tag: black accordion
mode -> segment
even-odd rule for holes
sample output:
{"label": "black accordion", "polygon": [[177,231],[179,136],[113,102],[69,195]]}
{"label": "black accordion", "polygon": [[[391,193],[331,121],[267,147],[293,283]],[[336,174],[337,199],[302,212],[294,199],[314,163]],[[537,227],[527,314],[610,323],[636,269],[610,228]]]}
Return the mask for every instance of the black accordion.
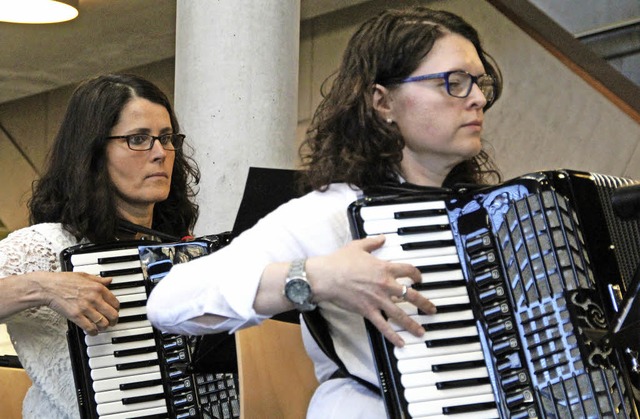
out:
{"label": "black accordion", "polygon": [[69,321],[68,341],[81,418],[123,419],[128,418],[239,418],[239,402],[237,374],[226,372],[201,371],[196,369],[200,338],[163,333],[152,327],[146,316],[146,300],[152,289],[169,271],[174,264],[185,262],[212,253],[228,242],[228,237],[223,234],[180,243],[160,243],[145,241],[117,242],[103,245],[83,244],[65,249],[61,255],[63,270],[85,272],[114,279],[109,287],[120,303],[118,324],[95,336],[88,335],[76,325]]}
{"label": "black accordion", "polygon": [[397,303],[427,330],[420,339],[392,324],[405,341],[404,348],[393,347],[371,323],[365,322],[389,418],[638,418],[637,389],[640,328],[622,320],[628,314],[640,321],[635,299],[639,287],[636,272],[640,258],[640,230],[637,220],[617,217],[611,202],[616,190],[634,183],[627,179],[569,170],[531,173],[496,186],[434,192],[390,193],[362,198],[349,207],[351,226],[356,239],[384,233],[387,242],[373,254],[385,260],[412,264],[422,272],[422,282],[412,286],[436,304],[438,313],[429,317],[407,302]]}

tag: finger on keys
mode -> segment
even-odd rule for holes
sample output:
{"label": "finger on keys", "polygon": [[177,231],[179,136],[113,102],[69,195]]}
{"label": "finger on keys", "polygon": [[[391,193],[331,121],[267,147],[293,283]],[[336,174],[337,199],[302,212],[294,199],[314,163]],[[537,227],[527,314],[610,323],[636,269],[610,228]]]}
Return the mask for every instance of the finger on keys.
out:
{"label": "finger on keys", "polygon": [[410,264],[393,262],[394,263],[390,263],[390,268],[394,276],[399,283],[402,284],[410,285],[414,283],[421,283],[422,277],[420,271],[414,266]]}
{"label": "finger on keys", "polygon": [[386,339],[390,341],[394,346],[399,347],[403,347],[405,342],[393,329],[390,323],[384,318],[380,312],[376,312],[368,316],[367,315],[368,320],[384,335]]}
{"label": "finger on keys", "polygon": [[116,310],[115,315],[106,315],[105,318],[106,318],[108,322],[107,326],[113,326],[117,325],[119,316],[118,317],[118,313]]}
{"label": "finger on keys", "polygon": [[84,329],[87,333],[92,335],[105,330],[109,327],[117,324],[119,316],[119,309],[120,303],[118,299],[108,288],[114,278],[110,277],[102,277],[84,273],[80,273],[93,281],[100,283],[102,286],[96,299],[92,302],[93,310],[85,314],[88,321],[93,327],[78,323],[77,324]]}
{"label": "finger on keys", "polygon": [[412,288],[408,288],[408,289],[403,300],[409,302],[418,308],[418,309],[427,314],[432,315],[437,313],[437,307],[430,300],[426,298],[422,295],[416,290]]}
{"label": "finger on keys", "polygon": [[[111,291],[107,289],[102,294],[102,298],[106,304],[102,304],[97,307],[104,315],[108,322],[107,326],[116,326],[118,319],[120,302],[117,298]],[[106,288],[111,283],[113,278],[109,277],[99,277],[100,281]]]}
{"label": "finger on keys", "polygon": [[119,302],[114,295],[113,297],[116,302],[115,306],[112,301],[106,297],[104,298],[108,305],[103,306],[103,311],[104,315],[108,322],[108,326],[114,326],[118,323],[119,315]]}
{"label": "finger on keys", "polygon": [[[419,337],[423,336],[426,331],[422,325],[414,320],[406,314],[404,310],[397,305],[393,303],[391,307],[385,308],[385,312],[388,318],[398,325],[403,329],[407,331],[415,336]],[[389,321],[385,322],[393,329]],[[411,289],[406,293],[409,294],[409,291],[416,291]]]}
{"label": "finger on keys", "polygon": [[357,246],[360,246],[364,250],[370,253],[379,248],[383,245],[386,239],[384,235],[375,235],[377,236],[372,236],[362,239],[354,240],[352,243]]}
{"label": "finger on keys", "polygon": [[82,322],[84,323],[84,325],[80,325],[82,328],[88,335],[93,336],[97,335],[100,331],[98,326],[91,321],[91,320],[87,318],[86,322]]}
{"label": "finger on keys", "polygon": [[[115,308],[119,308],[119,302],[117,298],[114,294],[109,291],[105,296],[105,301]],[[113,278],[111,277],[99,277],[100,282],[108,289],[109,286],[113,280]]]}

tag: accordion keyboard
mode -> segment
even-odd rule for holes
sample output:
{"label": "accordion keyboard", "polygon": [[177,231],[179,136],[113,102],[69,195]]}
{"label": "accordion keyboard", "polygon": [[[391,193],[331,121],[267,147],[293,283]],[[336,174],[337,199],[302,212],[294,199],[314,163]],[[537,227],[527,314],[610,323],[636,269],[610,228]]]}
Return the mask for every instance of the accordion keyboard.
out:
{"label": "accordion keyboard", "polygon": [[[88,255],[72,255],[71,260],[74,266],[73,270],[113,278],[111,290],[121,303],[118,324],[95,336],[85,335],[86,352],[91,370],[96,411],[101,418],[112,419],[167,413],[161,374],[160,360],[156,348],[153,329],[146,317],[146,304],[147,296],[137,248],[111,251]],[[166,343],[177,348],[184,348],[184,341],[177,337]]]}
{"label": "accordion keyboard", "polygon": [[367,235],[385,234],[386,238],[384,246],[375,253],[376,257],[394,262],[408,263],[418,268],[422,274],[422,282],[413,286],[424,296],[438,306],[438,314],[425,316],[409,303],[398,303],[408,315],[424,326],[426,332],[420,339],[394,325],[395,329],[405,339],[405,347],[392,349],[397,363],[397,372],[395,377],[407,404],[406,408],[411,417],[438,417],[444,415],[453,415],[457,418],[497,418],[495,402],[480,343],[478,331],[445,208],[443,201],[362,208],[360,215]]}
{"label": "accordion keyboard", "polygon": [[118,324],[92,337],[71,323],[69,330],[69,347],[72,354],[74,375],[82,418],[120,419],[131,418],[175,418],[230,419],[240,417],[237,373],[194,372],[192,366],[193,338],[161,332],[153,328],[146,315],[147,297],[154,285],[164,277],[173,264],[206,254],[209,250],[207,243],[184,243],[131,246],[108,245],[96,248],[87,247],[71,248],[62,254],[66,270],[113,278],[109,287],[120,303]]}

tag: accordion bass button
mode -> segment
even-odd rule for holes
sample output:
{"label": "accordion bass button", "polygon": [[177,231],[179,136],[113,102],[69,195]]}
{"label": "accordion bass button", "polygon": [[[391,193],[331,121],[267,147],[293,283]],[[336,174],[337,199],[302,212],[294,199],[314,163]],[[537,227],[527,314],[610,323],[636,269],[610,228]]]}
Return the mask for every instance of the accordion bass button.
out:
{"label": "accordion bass button", "polygon": [[534,399],[532,392],[529,388],[525,388],[527,389],[520,390],[507,394],[506,399],[506,403],[509,409],[520,408],[525,404],[532,403]]}
{"label": "accordion bass button", "polygon": [[492,347],[492,353],[498,356],[503,355],[509,352],[514,352],[518,350],[520,346],[517,338],[515,335],[511,335],[504,338],[500,340],[495,342]]}
{"label": "accordion bass button", "polygon": [[465,246],[466,251],[470,254],[473,254],[483,250],[488,249],[492,247],[492,241],[490,235],[487,233],[483,233],[471,239],[466,241]]}
{"label": "accordion bass button", "polygon": [[499,269],[495,268],[490,269],[481,271],[474,274],[474,281],[477,288],[482,289],[488,286],[502,282],[502,276]]}
{"label": "accordion bass button", "polygon": [[511,312],[509,306],[506,302],[500,302],[484,309],[483,312],[484,318],[489,322],[494,319],[498,319],[507,315]]}
{"label": "accordion bass button", "polygon": [[175,349],[183,348],[184,346],[184,339],[181,337],[176,337],[176,338],[167,342],[163,344],[163,348],[165,351],[169,351]]}
{"label": "accordion bass button", "polygon": [[501,320],[497,322],[488,325],[487,332],[491,339],[496,339],[502,336],[506,333],[513,331],[514,327],[513,326],[513,322],[509,319]]}
{"label": "accordion bass button", "polygon": [[527,373],[522,369],[514,372],[509,375],[504,377],[500,380],[502,388],[506,391],[508,391],[520,386],[521,387],[529,384],[529,379]]}
{"label": "accordion bass button", "polygon": [[509,414],[510,419],[531,419],[540,417],[537,413],[535,407],[531,406],[527,406],[527,407],[520,409],[519,410],[510,412],[510,416]]}
{"label": "accordion bass button", "polygon": [[478,297],[481,303],[486,306],[489,303],[497,299],[505,297],[505,291],[503,285],[499,285],[487,289],[479,293]]}
{"label": "accordion bass button", "polygon": [[490,250],[485,252],[480,253],[476,256],[471,258],[469,262],[472,270],[477,272],[482,270],[488,267],[494,267],[498,260],[494,251]]}

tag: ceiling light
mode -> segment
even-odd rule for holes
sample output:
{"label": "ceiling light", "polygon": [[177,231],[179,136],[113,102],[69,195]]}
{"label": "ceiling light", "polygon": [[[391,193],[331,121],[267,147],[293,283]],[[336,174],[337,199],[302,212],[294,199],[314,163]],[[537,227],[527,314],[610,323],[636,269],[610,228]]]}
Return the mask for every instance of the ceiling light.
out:
{"label": "ceiling light", "polygon": [[0,0],[0,21],[6,22],[17,23],[39,24],[46,23],[56,23],[71,20],[78,16],[78,0]]}

